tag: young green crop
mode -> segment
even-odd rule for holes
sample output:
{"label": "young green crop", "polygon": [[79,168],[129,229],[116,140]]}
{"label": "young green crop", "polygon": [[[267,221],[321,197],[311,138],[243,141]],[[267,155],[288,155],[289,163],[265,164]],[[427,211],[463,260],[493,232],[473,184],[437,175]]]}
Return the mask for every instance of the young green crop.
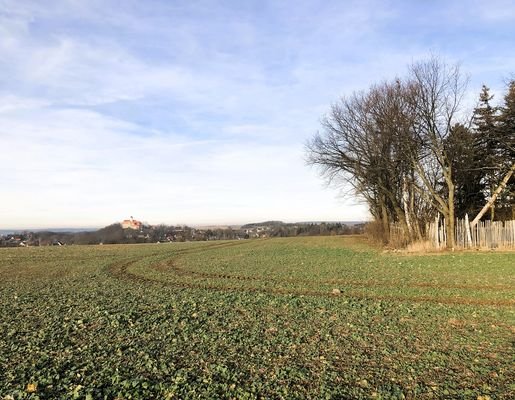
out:
{"label": "young green crop", "polygon": [[[512,398],[514,394],[513,349],[511,343],[514,333],[515,255],[511,253],[461,253],[421,256],[382,254],[369,246],[360,238],[322,237],[243,241],[138,245],[12,249],[0,250],[0,398],[104,398],[108,399],[175,398],[251,398],[376,398]],[[331,294],[336,287],[340,295]]]}

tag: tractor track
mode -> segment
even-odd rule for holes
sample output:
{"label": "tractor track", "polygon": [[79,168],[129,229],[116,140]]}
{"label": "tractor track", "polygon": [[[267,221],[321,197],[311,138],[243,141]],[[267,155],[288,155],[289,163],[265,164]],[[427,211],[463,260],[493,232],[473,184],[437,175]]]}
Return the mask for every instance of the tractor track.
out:
{"label": "tractor track", "polygon": [[[385,282],[346,280],[336,279],[320,281],[316,283],[331,285],[344,285],[341,289],[341,295],[335,295],[328,291],[301,289],[275,288],[222,285],[204,282],[194,282],[162,280],[134,273],[129,270],[131,266],[149,257],[143,257],[135,257],[109,265],[107,269],[108,274],[116,278],[136,283],[149,284],[180,289],[198,289],[225,292],[243,292],[282,295],[331,298],[354,298],[368,300],[433,303],[440,304],[495,306],[511,306],[515,305],[515,300],[493,300],[458,297],[438,297],[426,295],[416,296],[405,296],[373,294],[365,294],[355,289],[380,288],[398,288],[400,284]],[[187,270],[178,266],[175,262],[179,256],[219,249],[244,245],[248,242],[231,242],[229,243],[217,243],[196,248],[176,250],[172,257],[149,266],[153,270],[167,274],[173,273],[176,277],[187,277],[225,281],[250,282],[267,282],[279,284],[313,284],[312,280],[297,278],[283,279],[211,273]],[[506,286],[501,287],[490,285],[452,285],[448,284],[438,285],[425,282],[404,284],[403,287],[436,289],[460,289],[505,291],[514,289]]]}
{"label": "tractor track", "polygon": [[[223,279],[242,281],[261,281],[283,283],[294,283],[309,284],[314,282],[312,280],[297,278],[286,278],[282,279],[272,278],[266,278],[251,276],[227,274],[210,273],[190,270],[177,266],[174,259],[167,260],[165,264],[152,265],[151,268],[158,271],[163,272],[173,271],[176,275],[185,276],[192,276],[204,278]],[[515,289],[508,286],[494,285],[437,284],[424,282],[418,283],[405,283],[402,287],[419,288],[444,289],[462,289],[500,291],[509,291]],[[318,283],[322,284],[352,286],[354,287],[375,288],[392,288],[399,287],[399,283],[391,282],[370,281],[358,280],[330,279],[328,280],[319,280]]]}

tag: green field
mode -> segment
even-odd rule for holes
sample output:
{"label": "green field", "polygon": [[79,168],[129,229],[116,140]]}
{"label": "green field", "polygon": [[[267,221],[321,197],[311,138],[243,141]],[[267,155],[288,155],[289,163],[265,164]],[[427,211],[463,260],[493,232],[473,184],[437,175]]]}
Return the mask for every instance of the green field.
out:
{"label": "green field", "polygon": [[205,399],[346,398],[391,399],[401,398],[504,399],[515,398],[515,315],[515,253],[456,253],[425,255],[383,254],[358,237],[314,237],[260,240],[142,245],[82,246],[0,249],[0,399],[34,398],[139,399],[152,398]]}

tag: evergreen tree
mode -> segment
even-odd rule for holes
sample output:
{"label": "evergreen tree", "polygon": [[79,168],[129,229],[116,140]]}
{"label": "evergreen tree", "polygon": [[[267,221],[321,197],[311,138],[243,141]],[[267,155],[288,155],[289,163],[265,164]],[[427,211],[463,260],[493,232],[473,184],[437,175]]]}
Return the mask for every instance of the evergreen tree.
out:
{"label": "evergreen tree", "polygon": [[[504,99],[504,104],[500,109],[500,113],[497,118],[498,162],[498,166],[503,174],[507,172],[515,161],[515,79],[508,84],[508,89]],[[498,198],[499,205],[502,209],[504,219],[510,219],[515,218],[515,175],[509,180],[505,189]]]}
{"label": "evergreen tree", "polygon": [[509,83],[507,93],[504,98],[504,104],[500,109],[500,114],[497,119],[498,121],[498,126],[501,154],[504,160],[508,164],[513,163],[515,159],[515,79]]}
{"label": "evergreen tree", "polygon": [[452,161],[452,176],[454,177],[455,191],[455,213],[458,218],[464,218],[465,214],[471,216],[475,216],[481,209],[485,202],[484,187],[484,183],[482,182],[483,172],[477,165],[479,159],[475,145],[475,133],[470,129],[462,124],[456,124],[452,128],[445,144],[446,151],[449,157]]}
{"label": "evergreen tree", "polygon": [[[493,107],[490,103],[494,96],[490,94],[490,90],[487,86],[483,85],[479,98],[479,105],[474,110],[473,120],[475,127],[474,161],[470,168],[480,171],[481,179],[485,196],[490,198],[498,185],[502,172],[499,167],[499,131],[498,127],[499,107]],[[495,202],[490,209],[490,219],[494,221],[495,215]]]}

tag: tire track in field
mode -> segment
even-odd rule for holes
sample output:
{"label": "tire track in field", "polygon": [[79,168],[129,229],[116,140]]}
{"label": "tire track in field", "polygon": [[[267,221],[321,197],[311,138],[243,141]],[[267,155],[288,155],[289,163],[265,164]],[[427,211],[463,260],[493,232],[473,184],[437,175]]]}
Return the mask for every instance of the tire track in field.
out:
{"label": "tire track in field", "polygon": [[[130,273],[127,269],[132,265],[144,260],[153,255],[147,255],[143,256],[133,257],[120,262],[116,262],[107,266],[107,270],[108,274],[118,277],[123,277],[124,275],[131,276],[131,280],[147,281],[158,282],[155,280],[149,279],[142,275]],[[178,249],[173,252],[174,258],[185,255],[213,249],[232,247],[245,244],[245,242],[242,243],[238,242],[231,242],[227,243],[215,243],[193,248],[182,249]]]}
{"label": "tire track in field", "polygon": [[511,307],[515,302],[504,300],[492,300],[461,298],[439,298],[431,296],[404,296],[369,294],[344,290],[341,295],[335,295],[328,291],[319,291],[302,289],[294,290],[282,288],[268,288],[233,286],[222,286],[214,284],[189,282],[167,281],[145,277],[141,275],[131,273],[126,269],[136,261],[122,264],[118,277],[134,282],[147,283],[169,288],[186,289],[197,289],[222,292],[235,292],[258,293],[264,294],[314,297],[327,298],[352,298],[364,300],[373,300],[407,302],[418,302],[453,305],[507,306]]}
{"label": "tire track in field", "polygon": [[[298,278],[287,278],[281,279],[269,277],[263,277],[243,275],[213,273],[190,270],[179,266],[174,262],[178,257],[166,261],[166,263],[155,264],[150,266],[153,269],[162,272],[166,272],[173,271],[175,274],[183,276],[197,276],[202,278],[244,281],[259,281],[281,283],[288,283],[311,284],[313,280]],[[485,285],[463,284],[437,284],[429,282],[412,282],[403,284],[404,287],[417,288],[444,289],[450,289],[504,291],[510,291],[515,289],[507,285]],[[337,279],[330,279],[328,280],[317,280],[316,283],[331,285],[342,285],[369,288],[380,287],[391,288],[397,288],[400,284],[393,282],[389,282]],[[214,245],[202,247],[203,250],[210,250],[218,248],[232,247],[241,243],[227,243],[216,246]],[[187,253],[176,254],[180,256],[187,254],[195,253],[198,251],[190,251]]]}
{"label": "tire track in field", "polygon": [[[312,297],[333,298],[337,297],[370,300],[409,302],[425,302],[442,304],[497,306],[513,306],[515,301],[509,300],[495,300],[453,297],[440,298],[433,296],[405,296],[374,294],[367,294],[356,291],[344,289],[341,295],[335,295],[328,291],[301,289],[251,287],[223,285],[223,281],[231,280],[253,282],[294,283],[312,283],[311,280],[293,278],[289,279],[265,278],[234,275],[206,273],[186,270],[175,265],[173,261],[179,256],[221,248],[240,246],[247,243],[233,242],[229,243],[218,243],[190,249],[179,249],[174,254],[174,258],[168,260],[165,264],[161,263],[149,266],[155,270],[161,272],[173,271],[177,276],[188,276],[221,280],[222,285],[210,283],[170,281],[165,281],[130,272],[129,267],[149,257],[150,256],[136,257],[117,263],[111,264],[107,269],[108,273],[115,278],[141,283],[181,289],[198,289],[225,292],[239,292],[258,293],[278,295],[288,295]],[[354,284],[358,287],[364,288],[385,287],[400,287],[391,283],[336,280],[318,281],[323,284],[333,284],[337,283]],[[411,285],[412,287],[445,288],[457,288],[478,289],[471,285],[450,285],[442,286],[425,283]],[[483,285],[480,289],[499,290],[498,287]],[[508,287],[503,290],[510,290]]]}
{"label": "tire track in field", "polygon": [[[178,275],[185,276],[197,276],[203,278],[244,281],[260,281],[282,283],[291,283],[312,284],[313,280],[298,278],[286,278],[282,279],[274,278],[266,278],[253,276],[226,274],[212,273],[197,271],[193,271],[176,265],[173,259],[167,261],[166,264],[153,265],[150,267],[161,272],[166,272],[171,270]],[[509,291],[515,289],[506,285],[478,285],[456,284],[438,284],[426,282],[412,282],[403,284],[404,287],[417,288],[448,289],[465,289],[499,291]],[[317,280],[316,283],[331,285],[342,285],[369,288],[379,287],[394,288],[400,287],[398,283],[392,282],[336,279],[331,279],[327,280]]]}

